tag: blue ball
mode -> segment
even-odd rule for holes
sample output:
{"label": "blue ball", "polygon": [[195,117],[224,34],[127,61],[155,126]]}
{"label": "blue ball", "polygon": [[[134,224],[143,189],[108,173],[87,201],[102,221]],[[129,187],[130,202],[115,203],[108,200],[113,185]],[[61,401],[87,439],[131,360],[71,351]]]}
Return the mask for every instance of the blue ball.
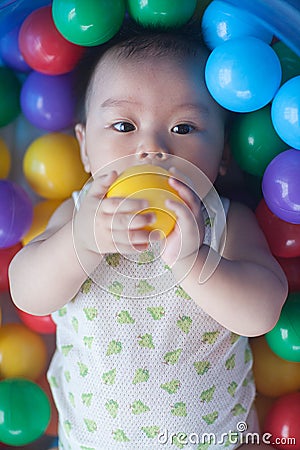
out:
{"label": "blue ball", "polygon": [[204,39],[207,45],[211,49],[213,49],[227,40],[249,36],[255,37],[262,40],[267,43],[271,43],[273,37],[272,33],[262,25],[258,18],[244,10],[229,4],[223,1],[215,0],[209,4],[204,13],[202,20],[202,30]]}
{"label": "blue ball", "polygon": [[215,48],[211,53],[207,61],[205,72],[206,83],[209,91],[212,96],[220,105],[229,110],[236,112],[249,112],[257,110],[268,104],[274,97],[280,85],[282,72],[279,59],[273,49],[266,43],[256,38],[250,37],[230,40]]}
{"label": "blue ball", "polygon": [[271,113],[273,125],[277,133],[283,141],[287,143],[291,147],[300,150],[300,75],[289,80],[280,88],[275,97],[272,104]]}

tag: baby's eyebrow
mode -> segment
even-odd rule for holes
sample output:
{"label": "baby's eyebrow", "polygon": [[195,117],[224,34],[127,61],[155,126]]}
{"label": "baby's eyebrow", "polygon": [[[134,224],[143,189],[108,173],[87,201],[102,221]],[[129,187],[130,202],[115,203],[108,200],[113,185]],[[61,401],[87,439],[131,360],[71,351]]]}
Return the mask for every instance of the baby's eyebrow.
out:
{"label": "baby's eyebrow", "polygon": [[109,98],[105,100],[101,105],[102,108],[119,107],[121,107],[127,104],[136,105],[138,105],[138,102],[128,99],[121,99]]}
{"label": "baby's eyebrow", "polygon": [[177,105],[173,108],[176,110],[176,109],[191,110],[196,111],[196,112],[201,114],[202,115],[209,115],[209,108],[205,105],[202,103],[194,103],[190,102],[192,103],[185,103]]}

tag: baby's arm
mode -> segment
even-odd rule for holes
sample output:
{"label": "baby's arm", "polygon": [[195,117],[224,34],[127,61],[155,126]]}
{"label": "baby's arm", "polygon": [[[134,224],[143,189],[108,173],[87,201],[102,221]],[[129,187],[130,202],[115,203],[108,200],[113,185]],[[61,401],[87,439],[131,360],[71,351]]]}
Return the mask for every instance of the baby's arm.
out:
{"label": "baby's arm", "polygon": [[[174,269],[176,278],[181,279],[183,273],[188,274],[180,284],[192,298],[210,315],[227,328],[241,335],[252,336],[263,334],[272,329],[277,321],[288,291],[286,278],[278,263],[271,254],[265,239],[251,210],[240,204],[232,202],[228,215],[227,232],[224,252],[215,271],[205,283],[199,284],[200,274],[208,254],[209,249],[206,245],[202,245],[196,255],[192,255],[176,263]],[[188,272],[196,256],[196,261],[192,269]]]}

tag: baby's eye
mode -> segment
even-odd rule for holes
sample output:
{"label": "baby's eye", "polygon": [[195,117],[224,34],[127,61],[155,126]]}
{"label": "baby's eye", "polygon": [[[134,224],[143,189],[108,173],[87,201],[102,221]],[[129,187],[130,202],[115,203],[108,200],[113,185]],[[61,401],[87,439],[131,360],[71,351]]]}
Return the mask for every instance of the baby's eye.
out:
{"label": "baby's eye", "polygon": [[118,131],[123,133],[127,133],[135,130],[135,126],[132,124],[128,122],[120,122],[113,124],[113,128]]}
{"label": "baby's eye", "polygon": [[174,126],[171,131],[174,133],[183,135],[188,134],[194,131],[195,129],[192,125],[186,124],[181,124]]}

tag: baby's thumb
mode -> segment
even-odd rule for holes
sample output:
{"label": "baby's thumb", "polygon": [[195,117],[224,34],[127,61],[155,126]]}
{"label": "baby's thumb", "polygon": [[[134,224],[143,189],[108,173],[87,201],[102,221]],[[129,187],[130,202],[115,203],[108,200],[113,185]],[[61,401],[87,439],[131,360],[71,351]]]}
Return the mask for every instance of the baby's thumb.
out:
{"label": "baby's thumb", "polygon": [[98,198],[104,198],[106,195],[108,190],[111,185],[116,179],[118,175],[116,171],[111,171],[111,172],[97,176],[95,176],[94,181],[93,179],[92,185],[89,191],[89,195],[95,196]]}

